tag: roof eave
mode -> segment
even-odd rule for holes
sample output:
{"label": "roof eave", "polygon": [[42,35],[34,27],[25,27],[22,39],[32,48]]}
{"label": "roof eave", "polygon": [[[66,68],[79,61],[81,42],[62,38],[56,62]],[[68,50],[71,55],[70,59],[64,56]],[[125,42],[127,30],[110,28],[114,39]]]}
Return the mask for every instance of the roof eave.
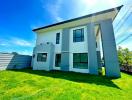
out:
{"label": "roof eave", "polygon": [[[74,21],[82,19],[87,17],[91,17],[101,14],[106,13],[112,11],[116,10],[114,9],[118,10],[119,13],[120,10],[123,6],[122,4],[121,6],[114,8],[103,11],[91,14],[83,16],[76,18],[68,20],[61,22],[50,25],[38,28],[31,30],[35,32],[36,31],[47,28],[51,27],[62,24]],[[115,17],[116,17],[116,16],[115,15]],[[118,13],[117,13],[117,14],[118,14]]]}

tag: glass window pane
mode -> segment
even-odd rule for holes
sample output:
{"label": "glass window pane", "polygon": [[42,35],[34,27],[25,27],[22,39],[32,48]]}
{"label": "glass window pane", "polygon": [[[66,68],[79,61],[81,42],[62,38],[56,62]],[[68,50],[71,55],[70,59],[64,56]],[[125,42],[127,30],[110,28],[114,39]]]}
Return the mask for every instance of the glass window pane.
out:
{"label": "glass window pane", "polygon": [[79,68],[84,69],[88,69],[88,64],[86,63],[81,63],[81,67]]}
{"label": "glass window pane", "polygon": [[82,33],[81,29],[77,29],[79,30],[76,30],[76,37],[81,37],[81,33]]}
{"label": "glass window pane", "polygon": [[40,62],[46,62],[47,58],[47,53],[38,53],[37,56],[37,61]]}
{"label": "glass window pane", "polygon": [[76,36],[76,31],[74,29],[73,34],[74,39]]}
{"label": "glass window pane", "polygon": [[77,39],[73,38],[73,42],[76,42],[76,40]]}
{"label": "glass window pane", "polygon": [[82,36],[81,39],[81,41],[84,41],[84,36]]}
{"label": "glass window pane", "polygon": [[87,53],[83,53],[82,55],[81,53],[81,62],[88,62],[88,57]]}
{"label": "glass window pane", "polygon": [[86,53],[74,53],[73,56],[73,68],[86,69],[88,69],[88,54]]}
{"label": "glass window pane", "polygon": [[74,63],[73,66],[73,68],[84,69],[88,69],[88,64],[86,63]]}
{"label": "glass window pane", "polygon": [[73,31],[73,42],[80,42],[84,41],[84,28],[80,29],[78,29]]}
{"label": "glass window pane", "polygon": [[60,67],[61,61],[61,54],[56,54],[55,62],[55,66],[58,67]]}
{"label": "glass window pane", "polygon": [[60,37],[60,33],[57,33],[56,36],[56,44],[59,44]]}
{"label": "glass window pane", "polygon": [[73,56],[73,62],[80,62],[80,55],[78,53],[74,53]]}
{"label": "glass window pane", "polygon": [[76,37],[76,42],[81,42],[82,41],[81,37],[77,38],[79,37]]}
{"label": "glass window pane", "polygon": [[78,68],[79,64],[80,63],[73,63],[73,68]]}

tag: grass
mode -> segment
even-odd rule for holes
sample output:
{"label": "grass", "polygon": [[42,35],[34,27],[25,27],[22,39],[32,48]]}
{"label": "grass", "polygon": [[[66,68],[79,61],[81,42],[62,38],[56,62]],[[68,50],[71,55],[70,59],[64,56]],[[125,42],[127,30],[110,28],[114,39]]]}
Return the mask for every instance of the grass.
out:
{"label": "grass", "polygon": [[94,99],[103,100],[132,100],[132,76],[124,73],[121,73],[122,77],[118,79],[113,79],[102,76],[97,76],[93,75],[76,73],[70,72],[65,72],[53,71],[49,72],[43,71],[33,71],[29,69],[24,69],[26,70],[14,70],[0,71],[0,100],[11,100],[9,99],[18,100],[96,100]]}

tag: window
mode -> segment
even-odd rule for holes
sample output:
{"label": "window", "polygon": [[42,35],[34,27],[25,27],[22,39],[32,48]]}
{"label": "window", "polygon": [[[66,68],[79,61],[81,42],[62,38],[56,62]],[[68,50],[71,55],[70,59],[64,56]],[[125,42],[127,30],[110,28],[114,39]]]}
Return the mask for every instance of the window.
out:
{"label": "window", "polygon": [[32,57],[35,58],[35,54],[34,53]]}
{"label": "window", "polygon": [[98,47],[97,42],[96,40],[96,49]]}
{"label": "window", "polygon": [[88,69],[88,54],[86,53],[73,53],[73,68],[86,69]]}
{"label": "window", "polygon": [[84,41],[84,28],[80,28],[82,29],[73,30],[73,42],[80,42]]}
{"label": "window", "polygon": [[56,36],[56,44],[59,44],[60,40],[60,33],[57,33]]}
{"label": "window", "polygon": [[61,61],[61,54],[56,54],[55,61],[55,65],[56,67],[60,67]]}
{"label": "window", "polygon": [[40,62],[46,62],[47,58],[47,53],[38,53],[37,56],[37,61]]}

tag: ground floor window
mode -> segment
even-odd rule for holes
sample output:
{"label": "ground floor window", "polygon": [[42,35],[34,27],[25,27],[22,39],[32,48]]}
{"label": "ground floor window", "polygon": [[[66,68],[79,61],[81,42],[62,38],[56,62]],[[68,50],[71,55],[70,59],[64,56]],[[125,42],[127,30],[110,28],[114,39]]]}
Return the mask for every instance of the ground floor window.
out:
{"label": "ground floor window", "polygon": [[73,53],[73,68],[86,69],[88,69],[88,53]]}
{"label": "ground floor window", "polygon": [[38,53],[37,56],[37,61],[40,62],[46,62],[47,58],[47,53]]}
{"label": "ground floor window", "polygon": [[61,61],[61,54],[56,54],[55,59],[55,65],[56,67],[60,67]]}

